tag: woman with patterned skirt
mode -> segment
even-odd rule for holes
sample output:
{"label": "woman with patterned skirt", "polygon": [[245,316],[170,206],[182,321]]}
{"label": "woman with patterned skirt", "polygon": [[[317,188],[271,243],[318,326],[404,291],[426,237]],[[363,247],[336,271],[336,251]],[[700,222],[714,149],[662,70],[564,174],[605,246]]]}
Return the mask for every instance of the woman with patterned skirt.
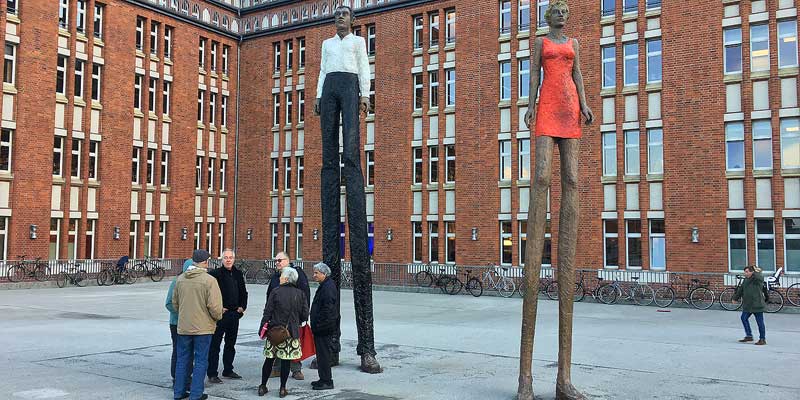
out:
{"label": "woman with patterned skirt", "polygon": [[269,391],[266,385],[271,373],[275,359],[280,359],[281,370],[280,379],[280,398],[285,397],[288,393],[286,386],[290,370],[290,361],[300,359],[302,354],[299,339],[299,324],[308,320],[309,310],[305,295],[296,285],[298,274],[293,268],[284,268],[281,273],[280,286],[272,291],[267,299],[260,327],[267,323],[270,329],[281,326],[286,327],[290,335],[287,339],[277,345],[273,345],[270,341],[266,340],[263,354],[266,358],[262,367],[262,379],[258,391],[259,397],[264,395]]}

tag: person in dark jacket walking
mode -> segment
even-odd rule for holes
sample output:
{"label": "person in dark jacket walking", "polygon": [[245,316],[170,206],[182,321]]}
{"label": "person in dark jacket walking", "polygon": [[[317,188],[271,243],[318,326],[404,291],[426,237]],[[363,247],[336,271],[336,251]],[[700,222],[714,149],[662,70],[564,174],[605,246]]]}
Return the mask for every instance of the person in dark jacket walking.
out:
{"label": "person in dark jacket walking", "polygon": [[[177,279],[181,275],[177,275],[173,280],[168,290],[165,302],[165,308],[169,311],[170,317],[170,328],[172,344],[172,351],[170,372],[174,383],[177,358],[177,346],[178,334],[177,332],[178,316],[177,310],[173,307],[172,298]],[[182,272],[185,272],[193,263],[192,259],[186,259],[183,265]],[[191,360],[188,364],[192,364]]]}
{"label": "person in dark jacket walking", "polygon": [[218,374],[220,346],[224,336],[225,342],[223,353],[223,367],[222,376],[232,379],[241,379],[242,377],[234,371],[233,363],[235,355],[235,345],[237,340],[239,325],[239,320],[243,315],[247,307],[248,295],[243,274],[234,266],[235,254],[232,249],[225,249],[222,253],[223,266],[208,272],[212,277],[216,278],[221,291],[223,303],[223,318],[217,322],[216,330],[212,338],[209,352],[207,376],[210,383],[223,383]]}
{"label": "person in dark jacket walking", "polygon": [[[295,269],[298,274],[298,277],[296,287],[304,293],[306,300],[307,306],[310,306],[310,289],[307,276],[306,275],[302,268],[297,268],[291,263],[287,254],[283,252],[278,252],[274,259],[275,265],[278,272],[272,275],[267,291],[267,299],[274,289],[280,286],[280,274],[284,268],[289,267]],[[304,376],[302,372],[302,364],[298,361],[292,361],[291,366],[292,378],[296,380],[304,380]],[[273,376],[278,376],[278,372],[276,368]],[[274,367],[278,367],[276,360],[276,364]],[[306,321],[301,321],[302,323]]]}
{"label": "person in dark jacket walking", "polygon": [[313,279],[319,283],[311,308],[311,328],[314,335],[314,340],[316,348],[319,380],[312,382],[312,389],[317,390],[328,390],[334,388],[331,371],[331,360],[333,348],[331,337],[336,331],[339,318],[338,293],[335,282],[329,278],[331,272],[329,267],[323,263],[314,264]]}
{"label": "person in dark jacket walking", "polygon": [[763,317],[763,313],[766,307],[765,300],[762,288],[764,284],[764,279],[760,270],[753,266],[747,266],[744,270],[745,279],[735,292],[733,299],[735,301],[742,300],[742,310],[741,319],[745,332],[745,337],[738,341],[744,343],[753,341],[753,337],[749,320],[750,315],[754,315],[758,326],[759,334],[759,339],[756,345],[766,345],[765,334],[765,326]]}
{"label": "person in dark jacket walking", "polygon": [[266,384],[271,375],[274,361],[280,358],[280,398],[288,395],[286,384],[290,370],[290,361],[301,358],[302,354],[299,338],[299,325],[308,319],[309,309],[303,292],[296,287],[298,272],[292,268],[284,268],[281,272],[280,280],[281,285],[270,293],[266,303],[260,327],[268,322],[268,329],[284,326],[289,332],[289,337],[277,345],[273,345],[270,340],[266,340],[263,354],[266,358],[262,367],[262,375],[261,384],[258,389],[259,396],[265,395],[268,391]]}

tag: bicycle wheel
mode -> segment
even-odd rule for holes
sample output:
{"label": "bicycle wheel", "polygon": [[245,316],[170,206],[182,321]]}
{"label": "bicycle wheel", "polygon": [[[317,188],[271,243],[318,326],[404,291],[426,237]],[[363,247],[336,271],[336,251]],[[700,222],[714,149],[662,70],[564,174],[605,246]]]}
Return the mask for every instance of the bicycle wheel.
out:
{"label": "bicycle wheel", "polygon": [[675,295],[674,291],[671,287],[667,286],[662,286],[655,291],[654,296],[654,301],[659,307],[666,308],[670,306],[673,303]]}
{"label": "bicycle wheel", "polygon": [[786,293],[786,298],[792,305],[796,307],[800,307],[800,283],[795,283],[787,288]]}
{"label": "bicycle wheel", "polygon": [[450,295],[454,295],[459,294],[463,287],[463,283],[457,278],[451,278],[447,283],[445,286],[445,292]]}
{"label": "bicycle wheel", "polygon": [[554,300],[558,300],[558,285],[557,281],[553,281],[549,283],[545,289],[546,294],[549,299]]}
{"label": "bicycle wheel", "polygon": [[766,304],[766,312],[771,313],[776,313],[783,309],[784,303],[784,299],[781,293],[774,289],[769,289],[768,296]]}
{"label": "bicycle wheel", "polygon": [[422,287],[430,287],[433,283],[434,280],[432,275],[427,271],[421,271],[416,273],[414,279],[417,284]]}
{"label": "bicycle wheel", "polygon": [[25,270],[22,266],[18,265],[12,265],[7,272],[7,277],[10,282],[18,282],[24,279],[25,275]]}
{"label": "bicycle wheel", "polygon": [[691,305],[697,309],[704,310],[708,309],[713,305],[715,298],[714,292],[704,287],[697,287],[690,292],[689,297],[689,301]]}
{"label": "bicycle wheel", "polygon": [[63,288],[66,286],[67,280],[67,274],[64,272],[62,272],[57,275],[56,279],[56,283],[59,288]]}
{"label": "bicycle wheel", "polygon": [[578,282],[576,284],[574,299],[575,302],[580,302],[584,299],[585,295],[583,288],[582,283]]}
{"label": "bicycle wheel", "polygon": [[127,269],[122,271],[120,277],[121,281],[127,284],[133,284],[136,280],[136,278],[131,274],[129,270],[128,271]]}
{"label": "bicycle wheel", "polygon": [[602,286],[597,290],[599,300],[605,304],[610,305],[616,303],[619,296],[619,293],[616,287],[610,284],[606,284]]}
{"label": "bicycle wheel", "polygon": [[736,291],[735,287],[728,287],[721,292],[719,296],[718,301],[721,307],[726,310],[731,311],[737,310],[741,307],[741,303],[733,301],[733,297]]}
{"label": "bicycle wheel", "polygon": [[106,269],[98,273],[96,277],[97,285],[99,286],[103,286],[110,285],[110,283],[106,283],[109,281],[109,270]]}
{"label": "bicycle wheel", "polygon": [[88,275],[86,271],[84,270],[78,270],[73,277],[75,285],[79,287],[85,287],[88,281]]}
{"label": "bicycle wheel", "polygon": [[37,281],[42,282],[48,280],[50,275],[50,267],[45,264],[37,264],[34,268],[34,277]]}
{"label": "bicycle wheel", "polygon": [[139,265],[135,265],[131,271],[132,276],[136,279],[146,276],[147,270],[144,264],[137,264]]}
{"label": "bicycle wheel", "polygon": [[632,295],[634,300],[636,304],[643,306],[647,306],[651,305],[654,301],[654,293],[652,289],[647,285],[636,285],[632,291]]}
{"label": "bicycle wheel", "polygon": [[523,279],[517,286],[517,292],[523,299],[525,296],[525,291],[527,287],[525,280]]}
{"label": "bicycle wheel", "polygon": [[465,286],[468,292],[475,297],[480,297],[483,293],[483,287],[481,283],[478,279],[473,277],[474,278],[470,278]]}
{"label": "bicycle wheel", "polygon": [[262,269],[255,273],[255,281],[257,284],[264,285],[269,283],[271,277],[268,271]]}
{"label": "bicycle wheel", "polygon": [[512,297],[516,289],[516,286],[513,280],[507,277],[503,277],[499,283],[498,288],[500,295],[506,298]]}
{"label": "bicycle wheel", "polygon": [[160,267],[155,267],[152,271],[151,269],[150,278],[153,282],[158,282],[162,280],[165,275],[165,269],[159,266]]}

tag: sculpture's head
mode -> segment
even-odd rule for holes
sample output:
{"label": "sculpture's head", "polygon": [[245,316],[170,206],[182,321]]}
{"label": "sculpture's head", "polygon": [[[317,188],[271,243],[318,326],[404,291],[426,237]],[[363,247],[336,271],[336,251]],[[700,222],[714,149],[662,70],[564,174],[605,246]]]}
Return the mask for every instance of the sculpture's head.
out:
{"label": "sculpture's head", "polygon": [[338,30],[347,30],[351,29],[355,21],[355,16],[353,12],[351,7],[344,5],[339,5],[334,11],[334,15],[335,25]]}
{"label": "sculpture's head", "polygon": [[557,28],[563,28],[569,17],[569,7],[566,0],[554,0],[556,1],[551,1],[544,15],[544,19],[550,27]]}

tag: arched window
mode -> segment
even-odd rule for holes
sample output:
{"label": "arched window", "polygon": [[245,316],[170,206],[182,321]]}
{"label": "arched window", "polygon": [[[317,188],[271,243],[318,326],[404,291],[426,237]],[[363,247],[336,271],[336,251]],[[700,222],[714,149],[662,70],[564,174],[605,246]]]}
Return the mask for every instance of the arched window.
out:
{"label": "arched window", "polygon": [[291,13],[291,19],[293,23],[297,21],[298,21],[298,13],[296,9],[293,9]]}
{"label": "arched window", "polygon": [[219,20],[219,15],[217,11],[214,11],[213,17],[212,19],[212,23],[217,26],[219,26],[220,21]]}
{"label": "arched window", "polygon": [[170,2],[170,6],[173,10],[177,11],[179,9],[178,0],[171,0]]}
{"label": "arched window", "polygon": [[311,9],[311,16],[312,18],[316,18],[318,15],[318,9],[317,4],[312,4]]}
{"label": "arched window", "polygon": [[283,11],[281,17],[281,21],[282,25],[284,25],[288,24],[289,20],[289,17],[287,12],[285,11]]}
{"label": "arched window", "polygon": [[244,33],[249,33],[251,29],[250,28],[250,23],[249,21],[245,21],[244,28]]}
{"label": "arched window", "polygon": [[192,16],[199,19],[200,15],[200,9],[199,5],[195,4],[193,7],[192,12]]}
{"label": "arched window", "polygon": [[222,25],[224,29],[228,29],[229,27],[229,20],[227,16],[225,15],[223,15],[222,21]]}

